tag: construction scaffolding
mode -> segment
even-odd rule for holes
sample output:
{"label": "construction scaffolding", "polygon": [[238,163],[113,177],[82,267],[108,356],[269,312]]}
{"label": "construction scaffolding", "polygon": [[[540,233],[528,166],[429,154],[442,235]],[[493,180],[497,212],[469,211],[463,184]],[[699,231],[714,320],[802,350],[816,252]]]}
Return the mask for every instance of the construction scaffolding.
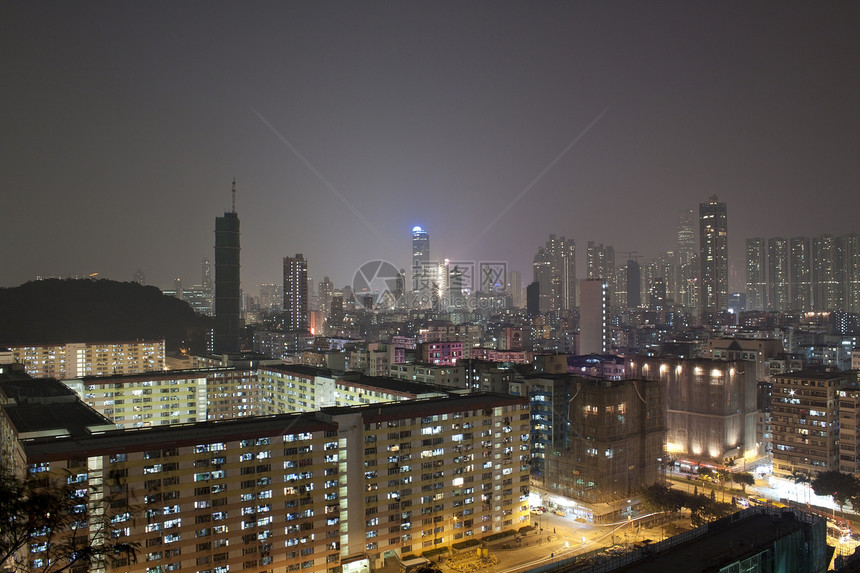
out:
{"label": "construction scaffolding", "polygon": [[594,503],[610,502],[632,496],[639,488],[658,480],[665,460],[664,446],[666,435],[665,400],[662,385],[656,381],[634,380],[599,380],[569,376],[553,397],[553,435],[552,452],[545,460],[547,489],[580,501]]}

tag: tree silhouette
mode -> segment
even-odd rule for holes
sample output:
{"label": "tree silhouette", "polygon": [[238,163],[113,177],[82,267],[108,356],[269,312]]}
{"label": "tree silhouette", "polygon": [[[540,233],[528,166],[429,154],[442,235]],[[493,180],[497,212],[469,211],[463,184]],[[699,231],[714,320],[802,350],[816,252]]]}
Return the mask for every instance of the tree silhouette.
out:
{"label": "tree silhouette", "polygon": [[812,481],[812,489],[818,495],[829,495],[840,508],[840,512],[848,500],[858,496],[860,492],[860,482],[854,475],[843,473],[837,470],[829,470],[820,473]]}
{"label": "tree silhouette", "polygon": [[[129,506],[116,503],[115,499],[90,498],[90,491],[67,479],[72,475],[38,475],[23,479],[14,475],[6,468],[0,467],[0,568],[5,571],[57,573],[81,566],[101,566],[136,562],[137,545],[121,541],[122,536],[115,536],[116,524],[134,520],[133,511]],[[120,504],[120,510],[107,509]]]}
{"label": "tree silhouette", "polygon": [[745,494],[747,486],[751,486],[755,484],[755,479],[752,473],[746,472],[739,472],[731,474],[731,480],[741,486],[744,494]]}

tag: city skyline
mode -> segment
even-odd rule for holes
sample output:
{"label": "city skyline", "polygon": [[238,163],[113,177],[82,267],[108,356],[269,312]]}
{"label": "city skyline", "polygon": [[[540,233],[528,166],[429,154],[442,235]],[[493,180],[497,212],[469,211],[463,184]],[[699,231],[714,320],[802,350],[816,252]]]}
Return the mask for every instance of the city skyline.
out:
{"label": "city skyline", "polygon": [[278,282],[284,256],[302,251],[315,283],[327,275],[340,287],[368,260],[383,259],[409,269],[411,228],[421,226],[434,236],[431,259],[503,261],[529,278],[534,250],[552,233],[577,242],[579,269],[585,269],[585,245],[591,241],[642,254],[645,261],[675,247],[678,214],[717,194],[731,211],[729,262],[743,269],[746,238],[841,235],[856,231],[852,209],[860,170],[853,158],[860,132],[858,61],[860,41],[853,30],[860,8],[850,4],[824,8],[801,5],[644,6],[636,4],[531,7],[524,4],[342,5],[287,5],[255,11],[234,4],[128,6],[99,3],[86,7],[9,3],[3,8],[11,31],[3,37],[7,76],[17,78],[4,95],[4,171],[9,194],[0,220],[6,252],[0,286],[15,286],[41,275],[88,275],[130,281],[140,268],[151,284],[196,283],[200,258],[213,258],[212,220],[230,209],[230,180],[238,178],[237,212],[242,219],[242,289],[255,295],[259,284]]}

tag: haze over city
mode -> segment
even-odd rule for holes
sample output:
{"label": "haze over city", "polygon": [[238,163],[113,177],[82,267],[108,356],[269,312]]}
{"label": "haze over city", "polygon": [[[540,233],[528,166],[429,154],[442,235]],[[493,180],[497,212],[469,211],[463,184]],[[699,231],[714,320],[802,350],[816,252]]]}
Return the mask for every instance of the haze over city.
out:
{"label": "haze over city", "polygon": [[130,281],[138,268],[152,285],[165,286],[175,278],[197,283],[202,257],[213,257],[213,219],[230,209],[232,179],[238,179],[237,210],[242,222],[242,286],[253,293],[261,282],[280,283],[283,256],[303,252],[314,280],[329,274],[336,285],[348,284],[362,262],[381,258],[409,268],[411,227],[418,224],[430,231],[432,258],[503,261],[530,278],[533,253],[551,232],[575,239],[582,270],[587,240],[613,245],[621,257],[634,250],[647,259],[676,246],[678,214],[716,195],[728,205],[730,260],[742,268],[745,238],[848,233],[856,230],[860,102],[860,8],[856,4],[748,3],[404,3],[38,3],[6,2],[1,9],[5,85],[2,105],[4,204],[0,217],[4,253],[0,285],[11,286],[42,276],[87,275]]}

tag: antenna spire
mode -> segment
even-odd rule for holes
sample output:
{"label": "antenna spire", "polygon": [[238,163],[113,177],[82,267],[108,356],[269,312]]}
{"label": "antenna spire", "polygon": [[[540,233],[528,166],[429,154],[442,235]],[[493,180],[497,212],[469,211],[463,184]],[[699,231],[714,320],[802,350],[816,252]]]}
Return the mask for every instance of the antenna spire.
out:
{"label": "antenna spire", "polygon": [[232,184],[232,213],[236,213],[236,179],[234,176]]}

